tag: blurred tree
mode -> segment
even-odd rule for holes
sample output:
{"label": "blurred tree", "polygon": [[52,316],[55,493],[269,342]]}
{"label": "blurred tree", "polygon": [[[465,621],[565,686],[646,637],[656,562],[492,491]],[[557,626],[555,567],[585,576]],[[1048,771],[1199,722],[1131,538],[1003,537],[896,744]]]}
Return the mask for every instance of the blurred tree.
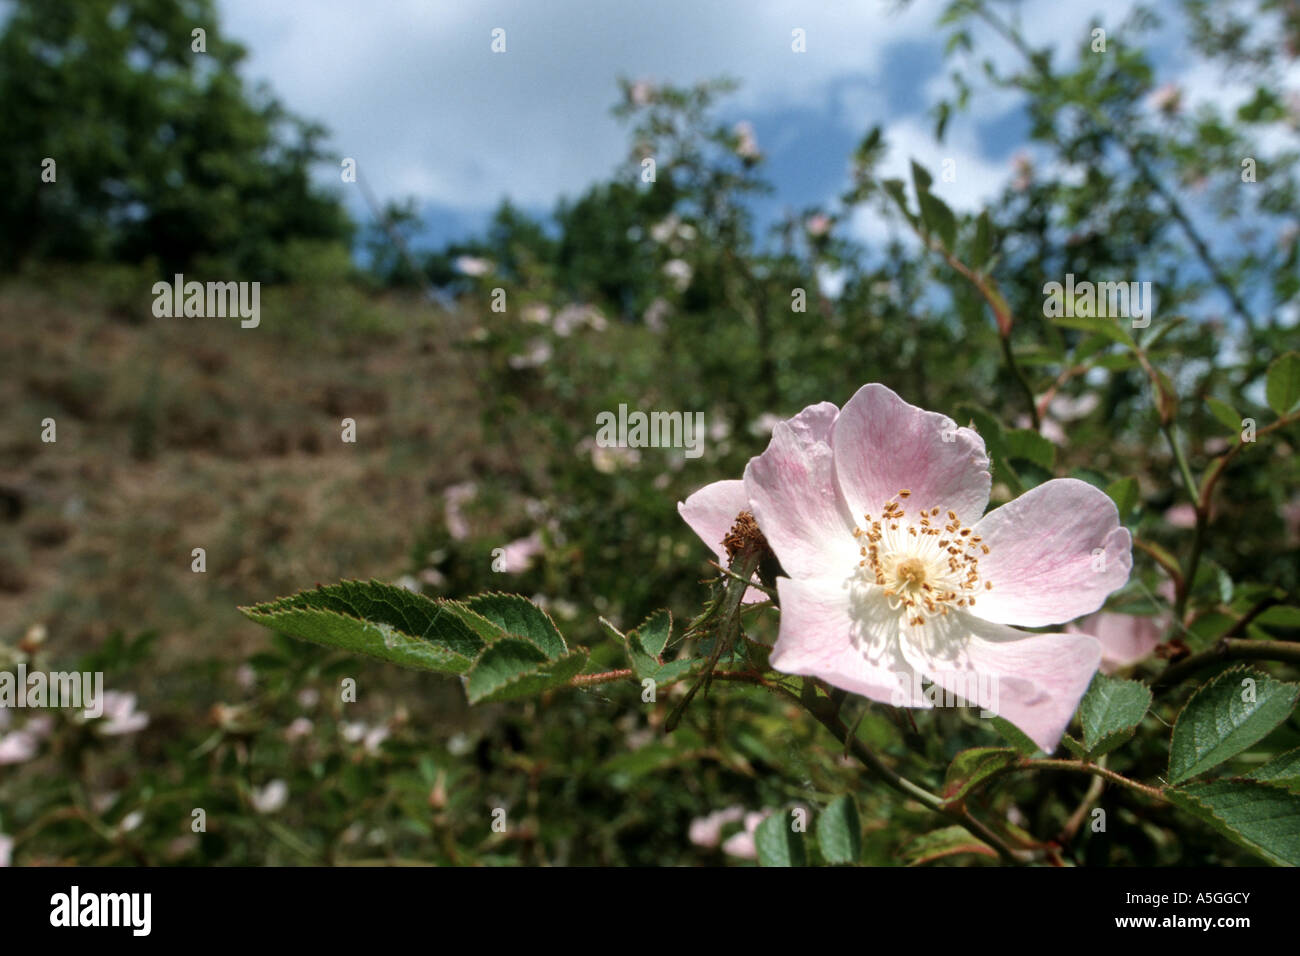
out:
{"label": "blurred tree", "polygon": [[[324,128],[293,117],[264,89],[248,90],[236,70],[246,50],[221,36],[212,0],[16,0],[0,39],[0,164],[14,172],[0,203],[0,250],[10,268],[27,257],[135,261],[155,257],[168,271],[193,265],[240,270],[270,280],[278,277],[277,252],[290,238],[346,242],[353,227],[338,201],[313,187],[308,170],[320,158]],[[42,181],[43,162],[55,161],[56,181]]]}

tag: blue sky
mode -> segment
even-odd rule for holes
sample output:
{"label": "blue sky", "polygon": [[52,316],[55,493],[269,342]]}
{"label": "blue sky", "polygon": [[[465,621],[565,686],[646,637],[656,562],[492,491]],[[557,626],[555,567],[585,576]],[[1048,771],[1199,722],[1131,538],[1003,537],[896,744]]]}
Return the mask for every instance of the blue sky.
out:
{"label": "blue sky", "polygon": [[[751,121],[767,159],[766,173],[777,189],[760,213],[826,202],[843,187],[849,154],[869,126],[882,123],[891,147],[884,171],[902,176],[913,157],[937,172],[944,158],[956,159],[957,182],[936,184],[936,192],[957,209],[979,209],[1012,176],[1012,158],[1026,147],[1027,124],[1018,98],[992,90],[978,93],[968,112],[954,117],[943,145],[933,141],[930,107],[952,89],[941,50],[946,34],[935,23],[947,0],[918,0],[903,7],[880,0],[658,0],[653,4],[584,0],[451,0],[375,0],[361,8],[349,0],[218,0],[226,32],[249,47],[246,77],[267,82],[292,111],[327,124],[339,155],[355,157],[368,183],[381,199],[416,197],[427,219],[426,245],[473,235],[503,197],[538,213],[611,173],[628,148],[624,130],[610,114],[620,75],[683,84],[724,74],[738,78],[742,87],[725,105],[724,118]],[[1021,25],[1031,42],[1056,45],[1059,57],[1072,58],[1094,18],[1108,29],[1108,43],[1123,43],[1122,22],[1134,4],[1121,0],[1030,0],[1020,6]],[[1166,21],[1152,50],[1162,81],[1179,81],[1189,105],[1204,97],[1229,102],[1244,95],[1179,55],[1181,28],[1175,3],[1154,3]],[[1006,43],[975,33],[975,50],[1007,71],[1019,64]],[[359,196],[326,168],[321,180],[340,190],[360,222],[370,218]],[[847,228],[860,239],[880,238],[883,226],[862,213]],[[491,31],[506,29],[506,53],[491,53]],[[807,53],[791,51],[793,29],[805,30]],[[976,62],[965,71],[978,79]]]}

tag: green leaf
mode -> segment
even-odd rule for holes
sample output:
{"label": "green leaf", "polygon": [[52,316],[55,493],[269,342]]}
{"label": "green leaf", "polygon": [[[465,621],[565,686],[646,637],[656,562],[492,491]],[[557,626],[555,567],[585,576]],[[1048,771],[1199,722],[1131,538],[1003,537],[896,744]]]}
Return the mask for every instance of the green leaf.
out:
{"label": "green leaf", "polygon": [[1140,489],[1137,480],[1132,476],[1119,479],[1109,484],[1104,490],[1116,505],[1121,521],[1133,511],[1140,499]]}
{"label": "green leaf", "polygon": [[1290,629],[1300,628],[1300,607],[1285,605],[1277,605],[1267,609],[1257,616],[1255,620],[1257,624],[1267,627]]}
{"label": "green leaf", "polygon": [[652,614],[640,625],[633,631],[641,638],[641,644],[646,652],[658,658],[663,652],[671,637],[673,623],[671,614],[668,610],[664,609]]}
{"label": "green leaf", "polygon": [[1135,681],[1114,678],[1098,673],[1094,677],[1081,702],[1079,714],[1083,730],[1083,743],[1090,755],[1095,757],[1110,751],[1130,737],[1147,712],[1152,700],[1151,690],[1145,685]]}
{"label": "green leaf", "polygon": [[1040,756],[1043,752],[1025,733],[1003,718],[999,717],[992,717],[990,722],[994,728],[1016,751],[1025,756]]}
{"label": "green leaf", "polygon": [[539,607],[520,595],[490,592],[472,597],[461,602],[464,606],[510,635],[525,638],[545,653],[548,658],[555,660],[563,656],[569,649],[552,619]]}
{"label": "green leaf", "polygon": [[918,195],[928,192],[933,181],[931,176],[925,168],[921,166],[913,159],[910,163],[914,187]]}
{"label": "green leaf", "polygon": [[923,221],[928,229],[938,235],[947,250],[952,250],[955,243],[957,223],[954,213],[941,199],[928,192],[918,192],[920,209]]}
{"label": "green leaf", "polygon": [[819,816],[816,827],[817,841],[823,857],[831,864],[850,864],[859,861],[861,850],[861,825],[856,803],[852,796],[846,794],[835,799]]}
{"label": "green leaf", "polygon": [[1000,423],[992,414],[976,405],[962,402],[957,408],[957,421],[965,420],[973,426],[985,443],[986,451],[992,462],[994,481],[1005,483],[1014,497],[1024,493],[1025,489],[1019,477],[1009,462],[1010,456],[1003,429]]}
{"label": "green leaf", "polygon": [[1266,384],[1266,398],[1271,409],[1279,416],[1286,415],[1300,400],[1300,353],[1288,352],[1274,360],[1268,370]]}
{"label": "green leaf", "polygon": [[1236,433],[1242,429],[1242,418],[1236,410],[1228,403],[1213,397],[1205,397],[1206,404],[1215,419],[1230,431]]}
{"label": "green leaf", "polygon": [[1300,795],[1259,781],[1243,779],[1227,779],[1166,790],[1166,794],[1173,803],[1206,822],[1238,844],[1279,865],[1300,865]]}
{"label": "green leaf", "polygon": [[972,260],[971,264],[976,270],[984,268],[992,254],[993,237],[991,221],[988,211],[984,209],[976,220],[976,228],[972,251]]}
{"label": "green leaf", "polygon": [[488,643],[460,619],[459,606],[450,601],[437,601],[393,585],[377,581],[346,581],[241,609],[242,613],[254,622],[296,638],[382,659],[405,667],[457,674],[465,672]]}
{"label": "green leaf", "polygon": [[1052,442],[1032,429],[1014,429],[1005,434],[1007,450],[1011,458],[1028,461],[1048,471],[1053,468],[1055,459],[1055,447]]}
{"label": "green leaf", "polygon": [[965,853],[972,853],[997,858],[997,852],[975,837],[962,826],[954,825],[915,837],[904,847],[900,854],[907,866],[915,866],[953,855]]}
{"label": "green leaf", "polygon": [[1103,335],[1113,341],[1131,348],[1136,348],[1135,343],[1128,331],[1118,324],[1117,320],[1113,318],[1085,317],[1080,316],[1057,316],[1050,319],[1053,324],[1067,328],[1071,328],[1090,333]]}
{"label": "green leaf", "polygon": [[892,198],[900,212],[907,218],[909,222],[915,223],[915,218],[909,209],[907,203],[905,182],[898,179],[886,179],[881,182],[882,189]]}
{"label": "green leaf", "polygon": [[1300,747],[1279,755],[1247,776],[1251,779],[1269,783],[1293,791],[1300,792]]}
{"label": "green leaf", "polygon": [[947,770],[942,793],[946,801],[956,801],[964,798],[970,790],[982,781],[1017,762],[1020,756],[1015,749],[996,747],[980,747],[964,750],[956,755]]}
{"label": "green leaf", "polygon": [[690,671],[699,661],[689,657],[666,663],[662,661],[662,652],[671,639],[672,617],[668,610],[660,610],[653,614],[637,628],[624,637],[629,660],[639,680],[652,679],[658,682],[672,681]]}
{"label": "green leaf", "polygon": [[535,695],[550,689],[568,684],[571,679],[582,671],[588,656],[586,650],[580,649],[553,660],[530,641],[513,636],[498,641],[485,649],[474,664],[468,675],[466,690],[470,704],[513,699]]}
{"label": "green leaf", "polygon": [[792,830],[790,816],[785,811],[777,811],[762,821],[755,830],[755,842],[760,865],[771,867],[789,867],[806,865],[806,853],[802,834]]}
{"label": "green leaf", "polygon": [[1071,754],[1078,758],[1083,759],[1088,757],[1088,752],[1084,745],[1075,739],[1067,733],[1062,736],[1061,742]]}
{"label": "green leaf", "polygon": [[630,633],[628,637],[627,646],[628,656],[638,680],[652,679],[658,683],[673,681],[690,672],[693,667],[700,663],[700,659],[684,658],[668,662],[664,662],[646,652],[642,644],[642,638],[637,633]]}
{"label": "green leaf", "polygon": [[[1288,717],[1300,696],[1300,685],[1278,681],[1250,668],[1238,667],[1224,672],[1195,692],[1179,716],[1173,730],[1170,759],[1170,782],[1177,784],[1220,764],[1259,741]],[[1254,680],[1253,699],[1247,699],[1246,680]]]}

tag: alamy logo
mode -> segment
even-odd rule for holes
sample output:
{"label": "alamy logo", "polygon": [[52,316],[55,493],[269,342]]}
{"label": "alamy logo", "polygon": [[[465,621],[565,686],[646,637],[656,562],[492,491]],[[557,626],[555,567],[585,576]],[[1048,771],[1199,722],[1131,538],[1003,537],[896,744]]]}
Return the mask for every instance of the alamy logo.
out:
{"label": "alamy logo", "polygon": [[260,322],[260,282],[211,282],[185,281],[183,274],[175,274],[173,284],[161,280],[151,287],[154,295],[153,312],[154,317],[241,317],[241,328],[256,328]]}
{"label": "alamy logo", "polygon": [[1065,284],[1051,280],[1043,286],[1044,302],[1043,315],[1048,318],[1075,317],[1086,318],[1099,317],[1132,318],[1132,328],[1147,328],[1154,310],[1154,299],[1150,281],[1108,282],[1093,283],[1089,281],[1075,282],[1074,274],[1068,273]]}
{"label": "alamy logo", "polygon": [[25,663],[18,663],[16,672],[0,671],[0,708],[24,708],[67,707],[82,708],[85,718],[100,718],[104,713],[103,672],[27,672]]}
{"label": "alamy logo", "polygon": [[923,699],[935,708],[973,706],[975,702],[982,701],[980,717],[987,719],[997,715],[999,707],[999,679],[997,675],[972,671],[957,671],[947,674],[944,685],[932,682],[924,683],[920,672],[895,674],[897,684],[891,692],[892,703],[896,706],[914,706],[914,700]]}
{"label": "alamy logo", "polygon": [[56,893],[51,898],[50,925],[56,927],[129,927],[137,937],[150,935],[151,929],[151,893],[81,893],[77,885],[73,885],[68,893]]}
{"label": "alamy logo", "polygon": [[655,411],[648,414],[641,411],[628,412],[626,404],[619,404],[617,415],[610,411],[599,412],[596,417],[597,432],[595,441],[597,446],[604,448],[616,447],[621,448],[685,448],[684,457],[695,458],[701,457],[705,426],[703,412],[688,413]]}

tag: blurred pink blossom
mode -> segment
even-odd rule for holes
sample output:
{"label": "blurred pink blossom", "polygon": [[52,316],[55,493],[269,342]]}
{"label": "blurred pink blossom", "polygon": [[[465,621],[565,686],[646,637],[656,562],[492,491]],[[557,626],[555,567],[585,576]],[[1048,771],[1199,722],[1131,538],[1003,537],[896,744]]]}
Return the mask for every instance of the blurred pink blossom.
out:
{"label": "blurred pink blossom", "polygon": [[470,528],[462,513],[462,506],[475,495],[478,486],[473,482],[464,482],[447,487],[444,491],[444,519],[449,533],[454,540],[463,540],[469,536]]}
{"label": "blurred pink blossom", "polygon": [[0,737],[0,765],[23,763],[35,757],[39,749],[39,740],[37,736],[24,729],[11,732]]}
{"label": "blurred pink blossom", "polygon": [[125,735],[137,732],[147,726],[149,721],[148,714],[137,710],[137,699],[135,694],[107,690],[103,695],[103,716],[95,729],[101,734],[109,736]]}
{"label": "blurred pink blossom", "polygon": [[1176,83],[1170,82],[1162,85],[1154,90],[1148,95],[1147,102],[1152,109],[1170,115],[1177,113],[1181,107],[1182,99],[1182,90]]}
{"label": "blurred pink blossom", "polygon": [[534,558],[543,553],[543,543],[540,531],[535,531],[526,537],[517,539],[504,546],[503,552],[500,556],[503,571],[507,573],[520,573],[529,569],[532,565]]}
{"label": "blurred pink blossom", "polygon": [[751,123],[747,121],[741,121],[735,125],[733,132],[738,141],[735,148],[737,156],[746,161],[755,161],[761,157],[754,129]]}
{"label": "blurred pink blossom", "polygon": [[277,812],[286,805],[289,794],[288,784],[283,779],[275,779],[268,782],[264,787],[256,788],[251,792],[250,799],[254,810],[261,814],[269,814]]}
{"label": "blurred pink blossom", "polygon": [[830,232],[832,225],[832,221],[830,217],[823,213],[816,213],[809,217],[805,224],[805,228],[808,234],[814,238],[821,238],[825,236]]}
{"label": "blurred pink blossom", "polygon": [[773,811],[769,809],[747,813],[744,818],[744,829],[728,838],[722,845],[722,851],[728,855],[747,860],[757,860],[758,856],[755,841],[755,833],[758,826],[768,817],[772,815]]}
{"label": "blurred pink blossom", "polygon": [[734,806],[726,809],[712,812],[706,816],[692,820],[689,829],[689,839],[692,844],[705,848],[717,848],[721,842],[721,831],[726,824],[741,821],[745,813],[743,806]]}

